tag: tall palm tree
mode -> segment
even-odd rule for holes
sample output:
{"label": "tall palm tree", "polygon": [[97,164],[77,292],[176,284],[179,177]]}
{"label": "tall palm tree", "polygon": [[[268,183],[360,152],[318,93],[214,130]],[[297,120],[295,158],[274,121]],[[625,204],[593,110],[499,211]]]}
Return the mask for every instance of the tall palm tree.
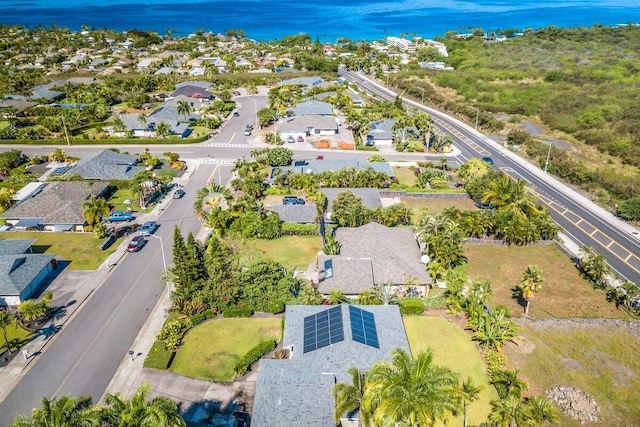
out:
{"label": "tall palm tree", "polygon": [[171,132],[171,128],[169,124],[163,121],[161,121],[156,127],[155,131],[157,136],[164,138],[169,135],[170,135]]}
{"label": "tall palm tree", "polygon": [[515,182],[507,175],[503,175],[498,178],[490,182],[481,199],[482,203],[489,203],[494,206],[500,211],[514,212],[521,217],[531,216],[535,217],[540,215],[540,210],[526,190],[526,181],[519,179]]}
{"label": "tall palm tree", "polygon": [[146,115],[142,113],[138,115],[137,120],[144,128],[145,134],[147,129],[147,124],[148,120]]}
{"label": "tall palm tree", "polygon": [[521,398],[522,392],[527,390],[528,386],[527,382],[522,380],[518,377],[519,371],[517,370],[498,370],[492,373],[492,378],[491,383],[496,389],[500,398],[505,399],[510,396]]}
{"label": "tall palm tree", "polygon": [[92,226],[102,221],[102,218],[108,215],[110,211],[110,209],[106,201],[102,198],[98,198],[94,195],[91,195],[82,205],[83,212],[82,213],[89,226]]}
{"label": "tall palm tree", "polygon": [[15,316],[11,312],[7,311],[0,311],[0,329],[2,329],[6,346],[10,355],[11,353],[11,347],[9,344],[7,334],[7,328],[10,326],[15,324],[16,320]]}
{"label": "tall palm tree", "polygon": [[18,312],[21,318],[26,321],[30,321],[42,318],[47,314],[48,308],[46,304],[39,303],[34,300],[26,300],[21,302],[18,306]]}
{"label": "tall palm tree", "polygon": [[492,411],[489,417],[490,420],[495,422],[502,427],[512,427],[525,426],[528,419],[526,406],[519,397],[514,396],[510,396],[504,399],[496,400],[491,402]]}
{"label": "tall palm tree", "polygon": [[310,285],[306,286],[301,287],[297,297],[300,304],[307,305],[318,305],[322,304],[322,295],[317,289]]}
{"label": "tall palm tree", "polygon": [[467,380],[462,383],[461,392],[461,397],[463,405],[464,411],[464,418],[463,427],[467,427],[468,423],[468,407],[470,403],[478,399],[479,394],[483,387],[480,385],[474,385],[472,378],[468,378]]}
{"label": "tall palm tree", "polygon": [[348,372],[352,379],[351,384],[343,383],[339,383],[334,386],[332,393],[335,400],[335,405],[334,420],[338,425],[341,417],[346,413],[349,413],[357,409],[359,412],[360,423],[364,426],[370,425],[370,414],[365,411],[362,402],[365,394],[366,378],[366,372],[361,371],[355,367],[350,367]]}
{"label": "tall palm tree", "polygon": [[338,289],[334,289],[329,292],[328,299],[328,301],[330,305],[337,305],[348,301],[348,299],[344,294],[342,290]]}
{"label": "tall palm tree", "polygon": [[543,280],[541,272],[539,269],[533,266],[528,266],[523,273],[518,289],[522,297],[526,302],[524,315],[528,315],[529,311],[530,301],[533,300],[536,294],[540,290]]}
{"label": "tall palm tree", "polygon": [[376,364],[367,374],[367,387],[363,404],[366,411],[371,411],[374,422],[378,424],[385,424],[402,423],[412,426],[431,426],[437,421],[447,422],[452,415],[457,415],[461,407],[460,389],[457,376],[450,370],[433,364],[433,355],[431,351],[420,353],[414,361],[408,353],[401,349],[394,349],[391,353],[391,362],[384,361]]}
{"label": "tall palm tree", "polygon": [[100,411],[100,415],[105,425],[117,427],[181,427],[186,426],[184,419],[179,415],[178,406],[175,402],[168,398],[164,397],[157,397],[149,400],[148,395],[150,388],[150,383],[146,382],[136,391],[134,396],[129,400],[126,399],[119,393],[115,395],[111,394],[107,394],[104,400],[106,405]]}
{"label": "tall palm tree", "polygon": [[188,117],[192,111],[192,108],[190,104],[186,101],[178,101],[176,109],[178,114],[184,117],[186,121]]}
{"label": "tall palm tree", "polygon": [[224,209],[227,209],[230,202],[233,198],[231,191],[226,187],[219,185],[214,182],[211,182],[196,192],[194,203],[194,209],[196,216],[201,217],[209,210],[219,206]]}
{"label": "tall palm tree", "polygon": [[34,409],[30,417],[22,416],[18,417],[11,425],[11,427],[84,427],[101,426],[101,423],[99,414],[92,404],[92,398],[88,396],[75,397],[66,395],[60,398],[50,400],[45,397],[41,399],[41,407]]}
{"label": "tall palm tree", "polygon": [[558,415],[555,407],[549,399],[539,396],[535,396],[526,400],[526,405],[529,418],[533,421],[540,424],[547,423],[557,423],[558,419]]}

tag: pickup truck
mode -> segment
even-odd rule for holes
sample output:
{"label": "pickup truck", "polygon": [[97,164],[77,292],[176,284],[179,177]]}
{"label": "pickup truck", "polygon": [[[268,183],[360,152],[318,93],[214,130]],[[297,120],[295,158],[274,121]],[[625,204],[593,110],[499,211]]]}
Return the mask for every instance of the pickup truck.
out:
{"label": "pickup truck", "polygon": [[126,221],[128,222],[134,220],[133,216],[130,212],[114,211],[108,218],[109,222],[119,222]]}

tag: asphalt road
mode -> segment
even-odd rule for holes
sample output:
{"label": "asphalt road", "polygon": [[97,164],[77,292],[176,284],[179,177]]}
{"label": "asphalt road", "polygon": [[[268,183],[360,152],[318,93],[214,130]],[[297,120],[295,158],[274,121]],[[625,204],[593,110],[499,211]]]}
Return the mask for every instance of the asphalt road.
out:
{"label": "asphalt road", "polygon": [[[171,259],[173,227],[176,223],[184,234],[190,231],[196,234],[202,222],[193,215],[193,200],[195,192],[213,178],[218,176],[217,166],[201,165],[185,187],[186,194],[182,199],[172,200],[158,218],[160,226],[155,234],[164,240],[149,238],[146,246],[139,252],[125,255],[103,284],[76,314],[74,318],[64,326],[53,340],[31,365],[26,374],[0,405],[0,426],[7,426],[18,414],[30,414],[32,408],[40,406],[40,401],[43,396],[50,398],[67,394],[92,396],[95,402],[100,399],[122,360],[129,350],[138,333],[158,299],[161,292],[166,292],[166,284],[159,278],[163,268],[161,249],[163,244],[168,264]],[[226,182],[230,175],[230,167],[225,167],[221,173],[222,179]]]}
{"label": "asphalt road", "polygon": [[[574,241],[582,246],[590,246],[605,257],[610,266],[621,276],[635,283],[640,283],[640,235],[637,230],[622,221],[554,178],[475,130],[469,126],[440,112],[411,101],[405,101],[412,106],[427,112],[433,116],[435,125],[454,137],[455,146],[462,151],[460,163],[472,157],[491,157],[494,162],[494,168],[499,168],[512,177],[527,180],[533,193],[549,210],[552,217]],[[395,99],[396,93],[356,73],[344,71],[343,76],[381,98],[388,100]]]}

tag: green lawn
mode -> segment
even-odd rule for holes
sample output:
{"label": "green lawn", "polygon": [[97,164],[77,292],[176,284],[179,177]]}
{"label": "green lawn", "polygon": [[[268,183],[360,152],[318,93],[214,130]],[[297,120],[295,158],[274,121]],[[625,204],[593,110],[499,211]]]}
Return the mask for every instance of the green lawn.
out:
{"label": "green lawn", "polygon": [[0,239],[12,239],[21,238],[36,239],[32,247],[34,253],[39,253],[56,254],[59,258],[70,261],[69,268],[76,270],[96,270],[106,258],[114,252],[121,240],[116,241],[111,247],[104,251],[99,249],[104,240],[96,238],[93,233],[64,233],[42,232],[5,232],[0,234]]}
{"label": "green lawn", "polygon": [[[522,338],[518,345],[509,344],[504,347],[511,368],[519,368],[522,378],[528,380],[530,387],[529,394],[544,394],[552,385],[561,384],[576,387],[594,398],[601,410],[598,426],[637,426],[640,419],[640,359],[637,355],[640,351],[640,337],[635,326],[626,327],[619,324],[602,325],[573,322],[553,325],[549,324],[530,325],[525,324],[520,332]],[[580,423],[562,414],[560,422],[554,425],[562,426],[578,427]]]}
{"label": "green lawn", "polygon": [[[461,381],[471,377],[475,384],[483,386],[479,399],[469,405],[469,425],[477,425],[486,420],[491,409],[489,401],[497,399],[496,391],[490,384],[479,352],[467,333],[444,318],[425,316],[405,316],[403,319],[412,354],[415,355],[429,348],[433,350],[435,364],[447,367],[461,375]],[[462,425],[462,416],[454,418],[452,425]]]}
{"label": "green lawn", "polygon": [[467,245],[465,251],[468,261],[466,272],[469,277],[476,280],[490,280],[494,296],[489,298],[489,303],[493,305],[501,304],[508,307],[512,316],[522,316],[524,309],[513,296],[513,290],[520,281],[523,271],[529,266],[536,266],[541,270],[544,281],[540,290],[530,305],[530,315],[536,318],[565,318],[584,317],[625,318],[629,317],[624,311],[616,308],[614,304],[607,302],[604,292],[593,289],[592,285],[581,277],[576,267],[567,256],[554,245],[541,244],[528,246]]}
{"label": "green lawn", "polygon": [[238,359],[259,343],[268,339],[274,339],[279,340],[281,335],[281,318],[245,319],[233,318],[211,320],[192,329],[184,338],[184,343],[174,358],[170,370],[175,373],[191,377],[217,381],[231,381],[235,378],[234,367]]}
{"label": "green lawn", "polygon": [[131,192],[127,189],[118,189],[111,196],[108,201],[109,206],[112,207],[112,210],[125,211],[130,208],[134,211],[139,211],[140,207],[134,203],[130,204],[125,204],[124,201],[128,199],[132,200]]}
{"label": "green lawn", "polygon": [[285,236],[278,239],[272,240],[248,240],[242,243],[241,253],[243,254],[244,259],[253,261],[258,260],[267,260],[279,262],[290,271],[294,269],[302,270],[306,270],[309,264],[314,261],[318,252],[322,250],[322,241],[320,236]]}
{"label": "green lawn", "polygon": [[408,167],[393,167],[392,169],[395,176],[399,183],[405,185],[412,186],[416,185],[417,181],[416,176],[413,170]]}
{"label": "green lawn", "polygon": [[469,198],[451,198],[429,197],[401,197],[400,199],[403,204],[411,208],[413,215],[413,222],[417,223],[424,209],[426,208],[426,212],[430,215],[436,215],[440,213],[444,210],[450,207],[455,207],[461,210],[477,210],[473,201]]}
{"label": "green lawn", "polygon": [[[7,331],[7,340],[10,342],[14,341],[17,345],[15,347],[20,347],[30,341],[35,335],[35,333],[26,330],[17,324],[7,327],[6,333]],[[2,330],[0,330],[0,354],[6,351],[6,343],[4,340],[4,334]]]}

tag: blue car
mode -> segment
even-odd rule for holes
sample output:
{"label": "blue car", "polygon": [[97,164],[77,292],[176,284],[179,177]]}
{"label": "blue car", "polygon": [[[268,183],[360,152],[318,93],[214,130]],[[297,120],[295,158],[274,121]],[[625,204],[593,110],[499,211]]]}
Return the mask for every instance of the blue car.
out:
{"label": "blue car", "polygon": [[153,234],[158,227],[158,224],[154,221],[147,221],[141,226],[140,230],[140,234],[143,236]]}
{"label": "blue car", "polygon": [[121,222],[125,221],[129,222],[133,220],[134,218],[132,214],[130,212],[114,211],[108,218],[109,222]]}

